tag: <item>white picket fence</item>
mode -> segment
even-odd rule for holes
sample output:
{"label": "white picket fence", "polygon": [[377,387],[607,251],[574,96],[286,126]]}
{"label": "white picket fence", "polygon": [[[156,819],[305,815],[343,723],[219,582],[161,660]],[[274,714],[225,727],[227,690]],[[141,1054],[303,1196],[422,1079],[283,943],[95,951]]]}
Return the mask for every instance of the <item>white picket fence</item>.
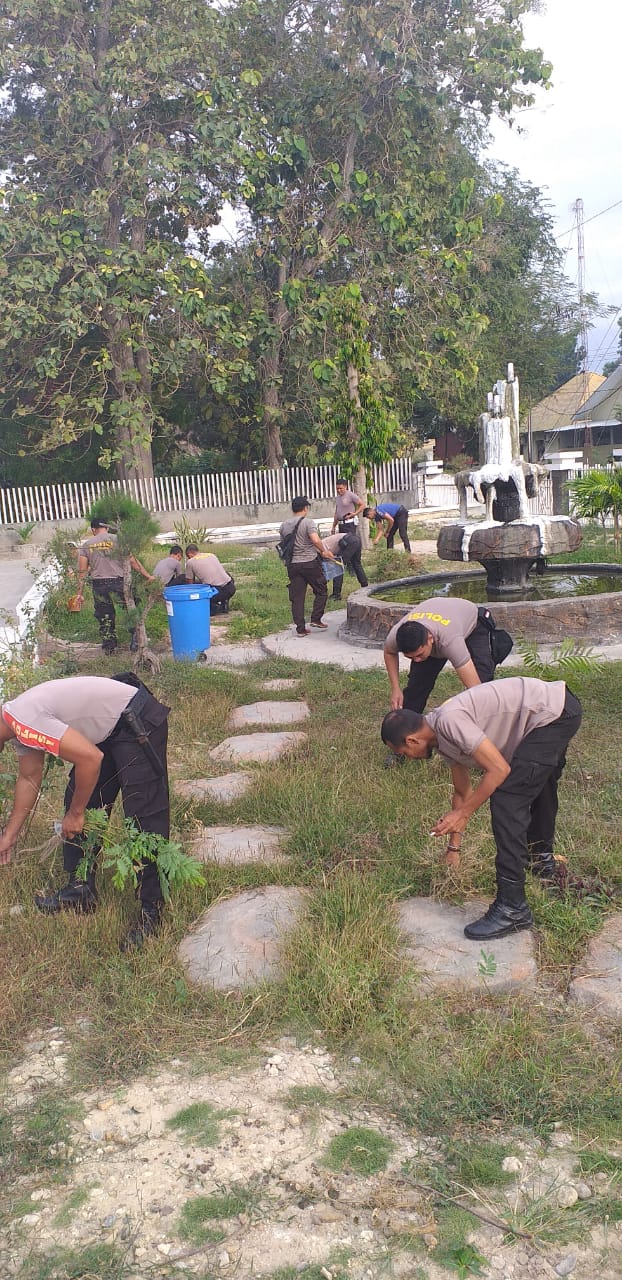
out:
{"label": "white picket fence", "polygon": [[[307,494],[312,501],[334,499],[339,468],[332,466],[290,467],[233,472],[104,482],[85,482],[0,489],[0,525],[6,525],[82,518],[96,500],[111,490],[122,490],[153,512],[184,511],[289,504],[296,495]],[[416,487],[416,474],[411,458],[399,458],[374,468],[374,489],[379,494],[406,492]]]}
{"label": "white picket fence", "polygon": [[[312,501],[333,500],[339,469],[332,465],[326,466],[255,470],[105,482],[85,482],[0,489],[0,526],[80,519],[89,511],[94,501],[112,490],[122,490],[154,513],[234,508],[252,508],[277,504],[289,504],[295,495],[306,494]],[[436,474],[428,476],[418,471],[411,458],[400,458],[373,468],[374,491],[378,498],[408,493],[408,504],[420,508],[455,509],[459,502],[452,475]],[[550,480],[543,483],[539,497],[529,503],[533,514],[552,514],[552,493]],[[469,506],[479,507],[469,492]]]}

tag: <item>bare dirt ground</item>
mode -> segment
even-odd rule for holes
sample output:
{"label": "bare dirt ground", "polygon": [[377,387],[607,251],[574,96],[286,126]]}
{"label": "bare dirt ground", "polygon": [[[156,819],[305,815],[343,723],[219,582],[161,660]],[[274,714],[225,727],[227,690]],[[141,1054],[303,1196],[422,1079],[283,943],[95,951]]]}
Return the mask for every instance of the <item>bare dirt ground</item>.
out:
{"label": "bare dirt ground", "polygon": [[[254,1277],[371,1280],[384,1276],[431,1280],[480,1274],[499,1280],[533,1280],[570,1274],[577,1280],[618,1280],[622,1273],[622,1223],[592,1222],[579,1243],[542,1243],[533,1224],[544,1205],[562,1217],[608,1193],[609,1175],[580,1176],[572,1134],[556,1131],[548,1144],[520,1131],[490,1135],[508,1151],[504,1163],[513,1180],[489,1195],[468,1190],[460,1200],[478,1213],[465,1239],[470,1251],[455,1254],[449,1266],[439,1253],[439,1200],[420,1188],[439,1158],[440,1143],[401,1124],[391,1110],[359,1101],[366,1096],[366,1070],[357,1057],[338,1064],[317,1034],[305,1045],[287,1036],[235,1068],[222,1065],[208,1074],[194,1074],[190,1066],[174,1058],[157,1075],[136,1079],[121,1087],[70,1091],[75,1104],[64,1172],[55,1178],[29,1173],[12,1190],[16,1207],[0,1244],[0,1277],[93,1276],[95,1271],[49,1269],[55,1250],[76,1255],[94,1245],[115,1245],[122,1262],[118,1276]],[[66,1099],[67,1032],[54,1026],[29,1039],[21,1060],[8,1075],[5,1103],[9,1111],[37,1106],[42,1090],[55,1090]],[[389,1141],[386,1168],[365,1175],[325,1164],[331,1142],[356,1126]],[[221,1197],[222,1215],[204,1222],[203,1237],[186,1226],[201,1197]],[[203,1115],[204,1132],[201,1138],[171,1122],[189,1107]],[[492,1224],[502,1219],[525,1233],[512,1237]],[[76,1034],[89,1034],[87,1020]]]}

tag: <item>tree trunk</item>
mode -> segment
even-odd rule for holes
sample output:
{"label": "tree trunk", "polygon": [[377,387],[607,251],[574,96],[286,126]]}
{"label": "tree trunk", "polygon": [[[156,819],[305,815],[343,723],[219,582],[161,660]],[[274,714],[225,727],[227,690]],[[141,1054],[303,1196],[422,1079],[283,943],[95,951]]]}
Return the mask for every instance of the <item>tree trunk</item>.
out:
{"label": "tree trunk", "polygon": [[[348,396],[352,409],[349,416],[348,431],[348,440],[352,458],[357,459],[360,441],[358,425],[358,416],[361,410],[361,405],[359,387],[359,371],[353,363],[347,362],[347,376]],[[359,462],[354,477],[354,484],[355,492],[361,496],[368,497],[368,478],[364,465]],[[369,522],[361,517],[359,527],[361,541],[363,549],[368,549],[370,544],[369,531]]]}
{"label": "tree trunk", "polygon": [[131,563],[129,556],[123,556],[123,589],[125,602],[130,618],[133,614],[136,619],[134,630],[138,646],[137,651],[133,656],[132,667],[135,674],[141,669],[146,669],[152,674],[158,674],[161,667],[161,661],[157,654],[150,649],[145,624],[145,620],[154,603],[153,599],[149,600],[139,614],[133,592]]}
{"label": "tree trunk", "polygon": [[273,322],[276,329],[276,333],[263,361],[263,409],[266,465],[271,468],[280,468],[283,464],[283,452],[281,436],[281,426],[283,418],[283,412],[280,400],[281,372],[281,362],[286,328],[291,316],[281,294],[287,275],[286,266],[283,262],[279,264],[277,294],[273,314]]}

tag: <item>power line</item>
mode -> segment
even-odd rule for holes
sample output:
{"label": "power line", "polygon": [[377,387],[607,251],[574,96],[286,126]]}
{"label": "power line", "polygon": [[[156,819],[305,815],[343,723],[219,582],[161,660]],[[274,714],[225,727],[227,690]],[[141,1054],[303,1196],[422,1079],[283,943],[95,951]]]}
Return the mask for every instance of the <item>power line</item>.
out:
{"label": "power line", "polygon": [[[620,199],[598,213],[584,220],[583,226],[602,216],[618,206],[622,205],[622,199]],[[572,227],[554,236],[555,239],[560,239],[574,230],[575,222]]]}

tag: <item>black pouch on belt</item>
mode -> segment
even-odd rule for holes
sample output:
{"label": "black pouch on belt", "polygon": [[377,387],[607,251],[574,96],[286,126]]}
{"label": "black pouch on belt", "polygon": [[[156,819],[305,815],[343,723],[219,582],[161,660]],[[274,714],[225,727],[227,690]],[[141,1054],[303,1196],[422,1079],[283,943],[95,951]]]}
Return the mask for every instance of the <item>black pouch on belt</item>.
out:
{"label": "black pouch on belt", "polygon": [[157,777],[161,777],[164,773],[164,769],[149,739],[149,731],[140,714],[143,708],[153,696],[148,688],[132,673],[124,673],[113,677],[121,682],[137,687],[137,692],[120,716],[120,723],[124,724],[140,746],[150,763]]}

